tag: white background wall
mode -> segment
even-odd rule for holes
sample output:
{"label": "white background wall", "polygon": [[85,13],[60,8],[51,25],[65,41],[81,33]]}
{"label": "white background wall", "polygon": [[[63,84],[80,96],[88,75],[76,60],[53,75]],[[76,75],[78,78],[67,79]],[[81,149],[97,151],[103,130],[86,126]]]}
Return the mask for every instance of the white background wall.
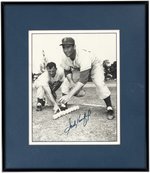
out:
{"label": "white background wall", "polygon": [[63,54],[62,47],[60,46],[62,38],[67,37],[72,37],[75,39],[76,47],[86,49],[91,51],[99,57],[102,61],[106,59],[110,60],[110,62],[112,62],[116,60],[116,33],[112,32],[108,32],[108,30],[105,34],[102,30],[98,34],[97,32],[99,31],[89,33],[85,33],[88,31],[81,33],[84,31],[77,33],[70,33],[65,34],[61,32],[57,33],[56,32],[52,33],[49,31],[45,31],[42,33],[37,32],[39,31],[35,31],[32,35],[32,43],[31,48],[32,46],[32,54],[30,58],[32,59],[32,72],[36,73],[37,72],[39,71],[39,65],[42,58],[42,50],[44,50],[45,54],[49,61],[53,61],[54,62],[58,65],[60,64],[61,58]]}

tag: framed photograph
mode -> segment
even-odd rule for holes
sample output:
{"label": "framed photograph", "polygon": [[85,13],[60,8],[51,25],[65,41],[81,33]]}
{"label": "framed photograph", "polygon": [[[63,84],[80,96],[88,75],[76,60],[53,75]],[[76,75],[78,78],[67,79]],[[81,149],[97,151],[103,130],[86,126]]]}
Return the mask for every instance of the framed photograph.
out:
{"label": "framed photograph", "polygon": [[2,117],[3,127],[3,171],[119,171],[149,171],[148,139],[148,75],[148,1],[126,2],[101,2],[39,2],[35,3],[27,2],[1,2],[2,18],[2,59],[3,85],[3,113]]}
{"label": "framed photograph", "polygon": [[[120,144],[120,108],[119,77],[119,63],[120,56],[119,35],[119,30],[95,30],[81,31],[77,30],[75,31],[29,31],[29,70],[30,68],[29,77],[29,89],[30,93],[29,100],[29,105],[30,109],[29,115],[30,127],[29,131],[30,133],[29,137],[30,144],[49,144],[51,145],[56,144],[60,145],[89,144],[107,144]],[[45,86],[47,86],[49,91],[53,93],[52,87],[60,79],[59,75],[62,76],[62,82],[59,88],[55,91],[54,99],[57,97],[56,100],[57,105],[61,108],[61,102],[59,102],[60,96],[69,94],[75,86],[80,80],[79,72],[81,76],[85,70],[90,70],[90,72],[87,71],[88,79],[86,83],[84,82],[82,88],[67,102],[67,109],[61,111],[57,113],[54,112],[54,106]],[[74,40],[74,45],[71,51],[67,49],[67,54],[72,54],[73,51],[77,53],[73,62],[69,57],[63,57],[67,48],[64,46],[70,46],[68,42],[62,46],[62,38]],[[111,105],[107,105],[114,109],[113,120],[109,120],[110,115],[108,115],[107,106],[104,99],[106,99],[110,96]],[[51,64],[55,63],[57,70],[53,75],[50,71],[47,76],[47,65]],[[68,76],[63,73],[66,68],[71,69],[71,77],[73,84],[68,80]],[[43,107],[40,99],[44,99],[44,104],[47,102]],[[100,90],[104,90],[102,94]],[[84,68],[82,73],[82,68]]]}

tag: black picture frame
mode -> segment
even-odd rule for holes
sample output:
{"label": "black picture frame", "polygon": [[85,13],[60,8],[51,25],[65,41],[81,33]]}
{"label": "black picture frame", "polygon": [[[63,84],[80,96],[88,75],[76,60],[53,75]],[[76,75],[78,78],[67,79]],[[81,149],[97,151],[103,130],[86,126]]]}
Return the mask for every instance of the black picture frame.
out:
{"label": "black picture frame", "polygon": [[[2,25],[1,29],[2,43],[2,129],[2,167],[3,171],[77,171],[149,171],[149,135],[148,96],[149,92],[148,77],[149,62],[148,58],[149,54],[149,18],[148,14],[149,10],[149,1],[131,1],[127,2],[123,1],[105,2],[91,1],[89,2],[1,2],[1,16]],[[28,85],[28,38],[27,31],[31,29],[48,30],[71,29],[99,29],[112,29],[117,28],[121,30],[120,47],[121,54],[120,71],[121,85],[120,83],[121,99],[121,146],[83,146],[59,146],[55,145],[49,146],[28,146]],[[68,20],[72,19],[75,24],[67,24],[64,19],[68,14],[68,7],[72,8],[71,14]],[[94,21],[86,19],[89,12],[87,9],[91,9],[91,19],[97,16]],[[81,18],[75,19],[76,10],[78,10],[78,14]],[[49,15],[50,25],[45,17]],[[136,27],[132,22],[137,19]],[[52,23],[52,16],[56,18]],[[111,15],[111,20],[107,17]],[[140,16],[136,17],[137,13]]]}

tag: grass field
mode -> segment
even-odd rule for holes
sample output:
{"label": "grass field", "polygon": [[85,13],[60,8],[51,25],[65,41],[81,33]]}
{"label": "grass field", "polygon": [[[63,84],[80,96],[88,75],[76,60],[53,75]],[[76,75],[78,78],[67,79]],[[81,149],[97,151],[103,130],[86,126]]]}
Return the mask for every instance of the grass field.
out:
{"label": "grass field", "polygon": [[[52,107],[46,106],[42,111],[38,112],[36,110],[36,106],[35,91],[33,91],[33,95],[32,120],[32,141],[35,142],[74,142],[113,142],[117,141],[117,113],[116,107],[117,107],[116,103],[117,99],[116,81],[108,81],[107,84],[112,94],[112,102],[115,112],[115,119],[111,120],[107,120],[106,114],[106,110],[105,105],[103,101],[98,99],[95,87],[93,84],[89,83],[85,86],[86,95],[80,98],[74,97],[69,103],[68,107],[71,107],[75,105],[79,105],[80,109],[64,116],[60,117],[59,119],[53,120],[53,112]],[[57,94],[60,99],[60,90],[58,90]],[[71,123],[71,129],[69,127]]]}

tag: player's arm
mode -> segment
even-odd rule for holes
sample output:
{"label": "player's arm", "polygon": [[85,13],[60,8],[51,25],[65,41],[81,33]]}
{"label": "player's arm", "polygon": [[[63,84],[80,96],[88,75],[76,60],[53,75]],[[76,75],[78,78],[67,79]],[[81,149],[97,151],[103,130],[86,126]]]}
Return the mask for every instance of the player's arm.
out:
{"label": "player's arm", "polygon": [[52,92],[56,92],[60,87],[62,84],[64,80],[64,73],[60,72],[59,71],[59,76],[58,80],[53,83],[51,88]]}
{"label": "player's arm", "polygon": [[75,95],[87,82],[89,77],[90,71],[90,69],[80,72],[80,78],[78,82],[76,83],[75,87],[71,90],[69,94],[70,96],[71,97]]}
{"label": "player's arm", "polygon": [[64,59],[62,59],[61,64],[62,69],[64,70],[64,74],[65,76],[72,85],[74,83],[72,79],[72,72],[70,67],[66,64],[66,60]]}
{"label": "player's arm", "polygon": [[70,70],[66,70],[64,69],[65,76],[68,80],[69,82],[72,86],[75,85],[74,81],[72,79],[72,71]]}
{"label": "player's arm", "polygon": [[62,81],[58,81],[54,82],[51,88],[52,92],[56,92],[60,87],[62,83]]}
{"label": "player's arm", "polygon": [[48,98],[50,100],[54,106],[54,113],[57,113],[55,112],[60,111],[60,109],[54,98],[51,90],[48,84],[44,84],[46,85],[43,85],[44,91],[45,91]]}
{"label": "player's arm", "polygon": [[67,103],[81,88],[87,83],[90,72],[90,69],[80,72],[80,79],[76,84],[74,88],[70,91],[68,95],[62,96],[59,101],[63,103]]}

